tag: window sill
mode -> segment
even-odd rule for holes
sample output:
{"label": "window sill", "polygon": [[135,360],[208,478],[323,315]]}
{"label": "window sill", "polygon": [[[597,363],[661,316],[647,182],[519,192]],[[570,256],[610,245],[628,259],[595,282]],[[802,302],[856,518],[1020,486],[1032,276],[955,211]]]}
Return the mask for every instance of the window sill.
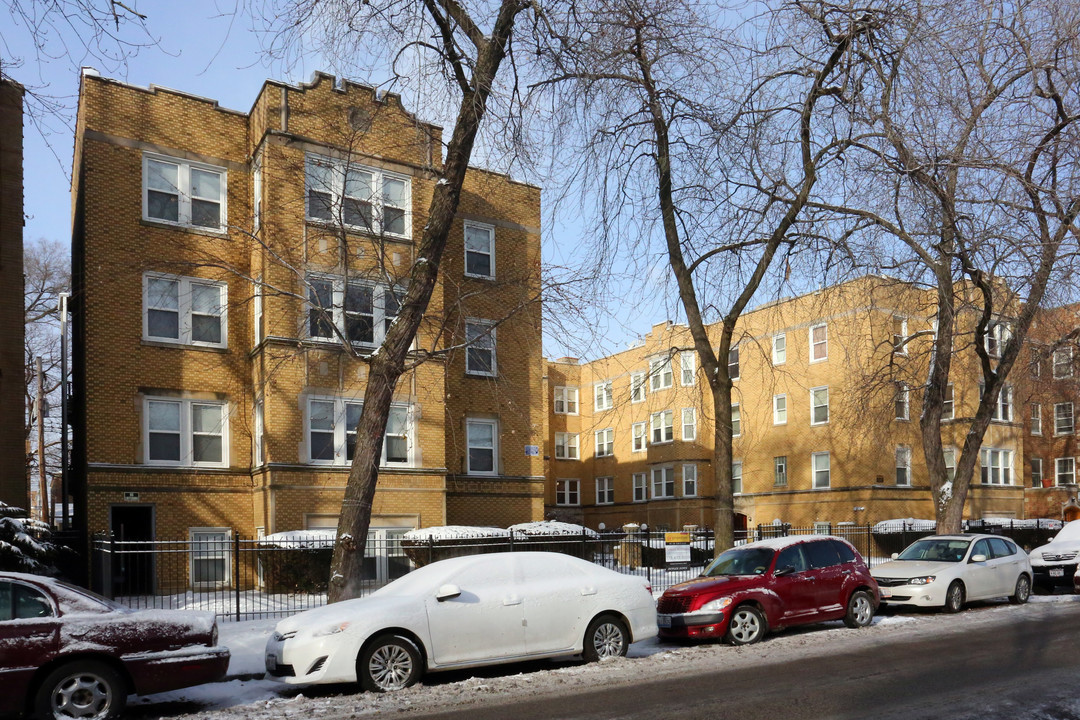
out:
{"label": "window sill", "polygon": [[188,225],[143,217],[140,224],[149,227],[176,230],[201,235],[219,238],[228,238],[228,233],[227,229],[215,230],[201,226]]}
{"label": "window sill", "polygon": [[363,235],[380,239],[412,246],[413,242],[411,235],[402,235],[387,233],[378,233],[372,230],[366,229],[360,226],[351,226],[343,223],[339,224],[333,221],[329,221],[310,217],[305,217],[306,224],[334,231],[343,230],[348,234],[355,235]]}
{"label": "window sill", "polygon": [[478,280],[489,282],[493,282],[496,280],[495,276],[481,275],[472,274],[468,273],[463,273],[464,277],[469,279]]}
{"label": "window sill", "polygon": [[140,343],[146,347],[154,347],[185,350],[190,350],[223,353],[227,353],[229,349],[227,345],[220,346],[191,344],[164,340],[159,340],[143,338]]}
{"label": "window sill", "polygon": [[669,445],[673,444],[674,440],[667,440],[665,441],[654,441],[650,443],[650,447],[660,446],[665,445]]}
{"label": "window sill", "polygon": [[467,378],[484,379],[498,378],[498,373],[488,373],[474,372],[466,371],[464,374]]}

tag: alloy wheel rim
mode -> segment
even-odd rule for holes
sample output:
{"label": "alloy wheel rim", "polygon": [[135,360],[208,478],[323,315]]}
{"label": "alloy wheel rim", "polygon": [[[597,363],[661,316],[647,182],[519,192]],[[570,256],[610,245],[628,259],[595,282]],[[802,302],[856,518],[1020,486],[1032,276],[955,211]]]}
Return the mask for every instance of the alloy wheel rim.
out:
{"label": "alloy wheel rim", "polygon": [[760,626],[757,617],[752,613],[745,611],[741,611],[736,613],[732,620],[732,635],[740,641],[745,642],[754,639],[760,630]]}
{"label": "alloy wheel rim", "polygon": [[369,663],[369,670],[372,678],[377,686],[384,690],[396,690],[404,688],[412,674],[413,668],[413,662],[409,653],[403,648],[397,645],[385,645],[375,650]]}
{"label": "alloy wheel rim", "polygon": [[602,659],[621,656],[624,640],[622,631],[612,623],[604,623],[597,628],[593,638],[593,643],[598,657]]}
{"label": "alloy wheel rim", "polygon": [[869,600],[863,596],[858,596],[855,602],[855,619],[858,625],[868,625],[872,617],[872,610]]}
{"label": "alloy wheel rim", "polygon": [[950,607],[957,609],[961,608],[962,589],[957,585],[950,588],[948,598]]}
{"label": "alloy wheel rim", "polygon": [[67,718],[82,718],[94,720],[106,717],[112,705],[112,697],[109,686],[98,676],[91,674],[81,674],[70,677],[58,685],[52,696],[53,716],[59,720]]}
{"label": "alloy wheel rim", "polygon": [[1026,576],[1022,576],[1020,580],[1018,590],[1016,594],[1018,599],[1022,602],[1026,601],[1030,592],[1030,584]]}

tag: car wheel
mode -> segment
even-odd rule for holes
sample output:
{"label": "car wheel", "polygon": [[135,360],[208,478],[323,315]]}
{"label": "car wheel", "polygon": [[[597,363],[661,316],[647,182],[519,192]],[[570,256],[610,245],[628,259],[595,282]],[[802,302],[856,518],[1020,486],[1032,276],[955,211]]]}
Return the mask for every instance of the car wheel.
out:
{"label": "car wheel", "polygon": [[750,605],[744,605],[737,608],[732,615],[725,638],[733,645],[745,645],[759,641],[764,636],[766,629],[765,619],[759,610]]}
{"label": "car wheel", "polygon": [[1028,601],[1031,591],[1031,582],[1029,578],[1026,574],[1021,574],[1018,578],[1016,584],[1014,594],[1009,597],[1011,604],[1022,604]]}
{"label": "car wheel", "polygon": [[361,655],[358,670],[358,675],[362,689],[372,692],[384,692],[400,690],[414,685],[422,676],[422,663],[420,653],[414,643],[403,637],[395,635],[385,635],[377,638],[367,646]]}
{"label": "car wheel", "polygon": [[586,631],[583,648],[583,656],[586,661],[591,662],[604,659],[625,656],[628,650],[629,640],[629,634],[625,624],[618,618],[612,615],[601,615],[591,622]]}
{"label": "car wheel", "polygon": [[944,607],[945,611],[949,613],[956,613],[961,610],[965,599],[965,590],[962,582],[956,580],[951,583],[947,589]]}
{"label": "car wheel", "polygon": [[52,671],[38,687],[35,698],[35,713],[39,720],[67,720],[73,718],[84,720],[103,720],[121,717],[126,704],[127,688],[125,681],[115,669],[103,663],[89,660],[65,664]]}
{"label": "car wheel", "polygon": [[850,628],[859,628],[869,626],[874,616],[874,608],[871,596],[865,590],[858,590],[851,595],[848,603],[847,610],[844,620],[845,625]]}

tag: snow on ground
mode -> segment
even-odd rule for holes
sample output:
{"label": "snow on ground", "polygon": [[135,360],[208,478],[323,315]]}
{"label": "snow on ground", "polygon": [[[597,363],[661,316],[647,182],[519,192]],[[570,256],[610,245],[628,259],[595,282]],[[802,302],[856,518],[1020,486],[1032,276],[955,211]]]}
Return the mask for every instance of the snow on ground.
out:
{"label": "snow on ground", "polygon": [[[322,720],[386,713],[405,715],[421,714],[435,708],[447,710],[477,702],[491,703],[620,685],[678,675],[705,666],[718,673],[730,668],[779,663],[845,649],[855,649],[946,634],[961,635],[974,627],[1008,622],[1017,617],[1051,617],[1060,612],[1080,612],[1080,595],[1033,596],[1028,606],[1011,606],[1005,601],[981,603],[955,616],[933,611],[889,611],[877,617],[869,628],[851,631],[838,621],[792,629],[772,635],[759,644],[737,648],[722,644],[678,645],[653,638],[632,645],[628,657],[587,665],[576,659],[548,661],[428,675],[423,684],[401,692],[382,695],[356,692],[351,686],[289,686],[267,679],[236,679],[132,700],[132,717],[183,717],[192,720],[278,720],[318,718]],[[229,676],[250,676],[262,673],[262,652],[266,637],[272,632],[275,620],[221,623],[221,642],[232,650]]]}

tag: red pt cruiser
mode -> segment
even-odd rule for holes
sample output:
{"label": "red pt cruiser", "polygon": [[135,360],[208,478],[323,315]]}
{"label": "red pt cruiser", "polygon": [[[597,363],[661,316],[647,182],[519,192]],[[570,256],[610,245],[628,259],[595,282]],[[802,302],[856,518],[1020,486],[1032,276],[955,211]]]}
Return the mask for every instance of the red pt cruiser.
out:
{"label": "red pt cruiser", "polygon": [[708,566],[699,578],[669,588],[658,601],[658,623],[660,637],[669,638],[710,639],[724,638],[736,646],[759,641],[768,631],[799,624],[841,619],[851,628],[869,626],[880,602],[878,587],[859,553],[845,540],[831,536],[809,535],[762,540],[725,551]]}

